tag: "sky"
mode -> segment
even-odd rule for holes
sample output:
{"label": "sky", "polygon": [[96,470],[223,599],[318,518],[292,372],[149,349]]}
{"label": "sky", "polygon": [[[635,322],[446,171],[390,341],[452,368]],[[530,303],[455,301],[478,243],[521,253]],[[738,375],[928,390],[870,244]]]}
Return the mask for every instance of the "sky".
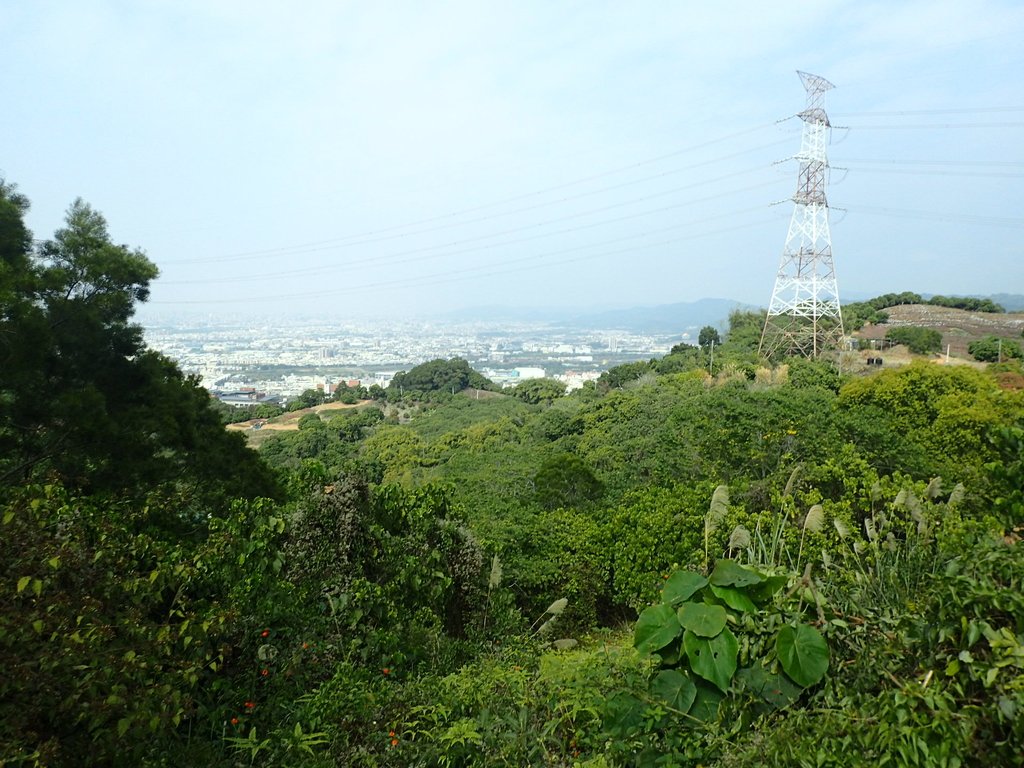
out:
{"label": "sky", "polygon": [[77,196],[105,215],[113,240],[143,249],[160,269],[146,313],[306,314],[342,318],[392,319],[480,307],[621,308],[719,297],[767,307],[793,210],[804,93],[797,69],[833,82],[825,103],[832,125],[828,200],[839,294],[846,300],[905,290],[959,295],[1024,292],[1024,4],[1016,0],[669,2],[380,2],[220,0],[39,0],[0,3],[1,175],[31,199],[28,222],[37,239],[50,237]]}

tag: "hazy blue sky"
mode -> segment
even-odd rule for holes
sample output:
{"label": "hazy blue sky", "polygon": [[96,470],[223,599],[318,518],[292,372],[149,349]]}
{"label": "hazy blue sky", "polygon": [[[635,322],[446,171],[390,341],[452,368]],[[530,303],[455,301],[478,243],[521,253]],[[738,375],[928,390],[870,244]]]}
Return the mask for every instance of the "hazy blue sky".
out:
{"label": "hazy blue sky", "polygon": [[0,171],[32,200],[30,223],[37,237],[50,237],[73,198],[81,196],[106,215],[115,240],[143,248],[162,270],[152,293],[152,310],[304,311],[387,317],[478,305],[621,307],[721,296],[767,306],[791,214],[800,131],[804,92],[795,69],[821,74],[836,85],[825,103],[835,128],[830,151],[833,244],[841,295],[906,290],[948,293],[1024,292],[1024,2],[979,0],[855,2],[280,2],[201,0],[37,1],[0,3],[1,91]]}

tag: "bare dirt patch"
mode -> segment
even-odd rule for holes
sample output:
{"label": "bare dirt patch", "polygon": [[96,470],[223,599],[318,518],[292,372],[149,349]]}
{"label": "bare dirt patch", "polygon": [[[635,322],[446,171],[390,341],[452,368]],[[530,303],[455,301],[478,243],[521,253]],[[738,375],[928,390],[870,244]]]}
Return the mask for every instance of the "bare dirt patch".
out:
{"label": "bare dirt patch", "polygon": [[254,419],[227,425],[227,430],[244,432],[251,443],[262,442],[261,438],[268,433],[298,430],[298,423],[302,417],[310,413],[315,413],[323,419],[325,414],[335,411],[357,408],[369,404],[371,400],[365,400],[354,404],[335,402],[326,403],[322,405],[286,413],[271,419]]}
{"label": "bare dirt patch", "polygon": [[969,360],[968,345],[973,341],[990,335],[1019,340],[1024,329],[1024,313],[986,313],[926,305],[900,305],[883,310],[889,314],[889,321],[884,324],[864,326],[856,335],[863,340],[881,341],[890,327],[911,326],[935,329],[942,334],[943,358],[948,344],[950,356]]}

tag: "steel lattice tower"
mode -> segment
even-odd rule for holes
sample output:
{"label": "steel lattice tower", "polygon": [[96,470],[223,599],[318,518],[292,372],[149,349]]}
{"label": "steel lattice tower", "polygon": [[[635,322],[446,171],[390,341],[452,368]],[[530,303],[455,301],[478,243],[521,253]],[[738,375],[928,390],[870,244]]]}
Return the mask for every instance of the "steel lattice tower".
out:
{"label": "steel lattice tower", "polygon": [[795,204],[758,352],[767,357],[794,355],[816,358],[826,349],[837,347],[844,335],[832,251],[826,190],[829,169],[827,151],[831,128],[824,106],[824,95],[835,86],[820,76],[798,72],[807,93],[807,107],[798,115],[803,121],[801,148],[796,158],[799,162],[798,187],[792,199]]}

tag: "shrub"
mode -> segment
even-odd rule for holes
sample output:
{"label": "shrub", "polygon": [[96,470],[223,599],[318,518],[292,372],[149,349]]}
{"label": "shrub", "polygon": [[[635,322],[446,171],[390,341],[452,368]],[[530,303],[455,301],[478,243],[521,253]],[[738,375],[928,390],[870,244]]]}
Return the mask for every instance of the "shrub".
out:
{"label": "shrub", "polygon": [[976,360],[984,362],[996,362],[1009,359],[1021,359],[1024,355],[1020,345],[1015,341],[991,335],[971,342],[968,347],[968,351]]}
{"label": "shrub", "polygon": [[918,354],[926,354],[941,350],[942,336],[937,330],[910,326],[902,326],[888,330],[885,339],[895,344],[901,344],[905,346],[912,352]]}

